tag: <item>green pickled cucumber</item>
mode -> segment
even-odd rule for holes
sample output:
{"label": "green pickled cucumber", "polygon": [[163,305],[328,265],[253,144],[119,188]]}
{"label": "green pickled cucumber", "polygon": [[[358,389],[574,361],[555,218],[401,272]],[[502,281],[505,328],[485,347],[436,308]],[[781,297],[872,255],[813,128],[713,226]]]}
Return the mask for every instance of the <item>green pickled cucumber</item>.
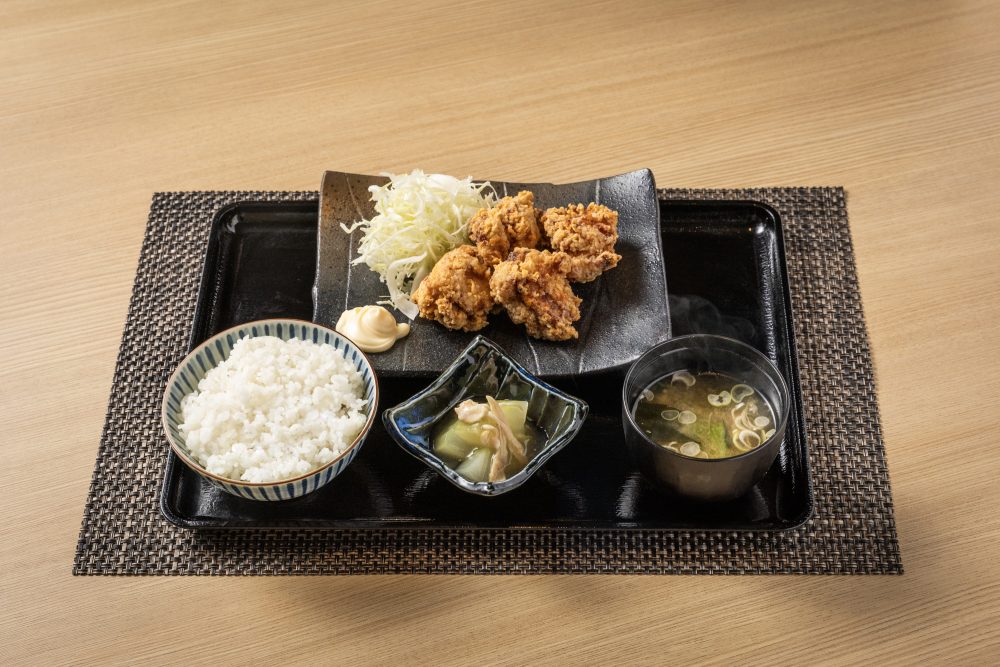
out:
{"label": "green pickled cucumber", "polygon": [[457,473],[466,479],[473,482],[484,482],[488,481],[490,466],[493,453],[491,449],[484,447],[476,449],[455,469]]}
{"label": "green pickled cucumber", "polygon": [[481,438],[482,426],[479,422],[471,424],[456,419],[452,420],[437,433],[433,441],[433,450],[440,458],[453,462],[464,461],[474,450],[483,446]]}
{"label": "green pickled cucumber", "polygon": [[506,422],[516,437],[523,442],[526,431],[527,412],[528,404],[526,401],[505,400],[498,400],[497,402]]}

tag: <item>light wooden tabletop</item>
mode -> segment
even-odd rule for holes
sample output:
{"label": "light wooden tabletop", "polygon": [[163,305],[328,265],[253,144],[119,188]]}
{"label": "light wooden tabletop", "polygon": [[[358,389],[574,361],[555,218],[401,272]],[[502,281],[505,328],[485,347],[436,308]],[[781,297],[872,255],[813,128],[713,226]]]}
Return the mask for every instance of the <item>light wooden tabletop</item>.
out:
{"label": "light wooden tabletop", "polygon": [[[43,2],[11,0],[0,4],[0,422],[2,449],[0,663],[239,661],[440,662],[765,662],[1000,661],[1000,459],[995,455],[1000,424],[1000,226],[996,191],[1000,176],[1000,6],[990,2],[603,2],[426,4],[406,2]],[[152,191],[194,189],[316,189],[323,168],[368,172],[414,168],[515,180],[565,181],[650,166],[661,186],[845,185],[875,359],[905,574],[899,577],[594,577],[72,578],[70,570]]]}

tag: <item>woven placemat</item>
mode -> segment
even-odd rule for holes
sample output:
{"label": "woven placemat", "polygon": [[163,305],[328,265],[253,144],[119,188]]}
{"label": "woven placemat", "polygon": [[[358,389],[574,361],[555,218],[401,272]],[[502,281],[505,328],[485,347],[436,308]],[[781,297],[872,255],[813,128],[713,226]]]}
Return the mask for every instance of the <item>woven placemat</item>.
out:
{"label": "woven placemat", "polygon": [[83,520],[74,566],[75,574],[242,574],[478,573],[902,573],[868,340],[860,299],[844,194],[842,188],[770,188],[735,190],[660,190],[663,199],[750,199],[768,203],[780,212],[784,228],[815,500],[815,514],[803,527],[785,532],[746,532],[571,530],[290,530],[196,531],[177,528],[163,519],[157,507],[167,448],[159,423],[159,402],[167,376],[185,354],[211,219],[220,206],[240,200],[316,200],[316,192],[191,192],[154,194],[113,382],[107,416]]}

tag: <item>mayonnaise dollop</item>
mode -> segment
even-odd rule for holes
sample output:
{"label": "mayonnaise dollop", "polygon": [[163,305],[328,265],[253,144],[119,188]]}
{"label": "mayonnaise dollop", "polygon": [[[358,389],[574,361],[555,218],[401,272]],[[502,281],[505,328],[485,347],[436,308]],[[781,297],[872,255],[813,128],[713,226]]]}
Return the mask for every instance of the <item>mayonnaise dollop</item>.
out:
{"label": "mayonnaise dollop", "polygon": [[363,351],[375,353],[389,350],[399,338],[405,337],[410,331],[410,325],[405,323],[398,324],[392,314],[385,308],[381,306],[362,306],[345,311],[338,320],[335,329],[349,338]]}

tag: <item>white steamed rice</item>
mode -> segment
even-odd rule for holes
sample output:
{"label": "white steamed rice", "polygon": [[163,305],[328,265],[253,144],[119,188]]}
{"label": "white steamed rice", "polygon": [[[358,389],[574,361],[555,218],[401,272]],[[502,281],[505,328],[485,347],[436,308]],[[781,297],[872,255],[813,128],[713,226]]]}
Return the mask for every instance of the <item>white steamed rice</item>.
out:
{"label": "white steamed rice", "polygon": [[333,346],[294,339],[286,341],[270,336],[243,338],[236,343],[227,359],[209,371],[199,383],[196,391],[184,397],[181,403],[183,421],[180,428],[192,457],[209,472],[230,479],[259,483],[280,481],[302,475],[331,461],[347,450],[366,422],[363,380],[359,372]]}

